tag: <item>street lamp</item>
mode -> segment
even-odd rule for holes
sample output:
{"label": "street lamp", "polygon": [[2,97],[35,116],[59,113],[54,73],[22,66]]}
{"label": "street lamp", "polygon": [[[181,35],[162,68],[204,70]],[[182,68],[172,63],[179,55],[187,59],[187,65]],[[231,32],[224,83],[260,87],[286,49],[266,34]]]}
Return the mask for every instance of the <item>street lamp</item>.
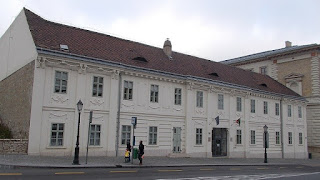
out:
{"label": "street lamp", "polygon": [[265,143],[264,141],[265,145],[264,143],[265,149],[264,163],[267,163],[267,149],[266,151],[267,147],[267,138],[268,128],[266,125],[263,127],[264,131],[264,139]]}
{"label": "street lamp", "polygon": [[78,123],[77,138],[75,150],[74,160],[73,161],[73,165],[79,165],[79,137],[80,121],[80,117],[83,106],[83,104],[81,100],[79,100],[77,104],[78,113],[79,113],[78,119]]}

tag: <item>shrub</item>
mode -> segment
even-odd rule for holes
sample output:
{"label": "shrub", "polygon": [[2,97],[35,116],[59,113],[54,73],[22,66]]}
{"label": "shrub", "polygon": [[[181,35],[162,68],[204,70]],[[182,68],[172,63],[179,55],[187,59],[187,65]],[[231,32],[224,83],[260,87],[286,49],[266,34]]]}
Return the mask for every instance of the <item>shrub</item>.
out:
{"label": "shrub", "polygon": [[12,137],[12,135],[10,129],[6,126],[4,124],[0,123],[0,139],[11,139]]}

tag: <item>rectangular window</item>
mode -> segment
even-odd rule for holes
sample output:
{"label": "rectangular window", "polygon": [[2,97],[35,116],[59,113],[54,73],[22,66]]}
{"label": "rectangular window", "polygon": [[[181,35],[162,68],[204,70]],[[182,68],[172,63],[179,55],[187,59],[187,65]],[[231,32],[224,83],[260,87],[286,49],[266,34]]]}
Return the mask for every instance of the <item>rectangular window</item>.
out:
{"label": "rectangular window", "polygon": [[62,123],[53,123],[51,127],[51,131],[50,146],[63,146],[63,140],[64,128],[64,124]]}
{"label": "rectangular window", "polygon": [[260,67],[260,73],[264,75],[267,75],[267,67],[265,65],[264,67]]}
{"label": "rectangular window", "polygon": [[196,128],[196,145],[202,145],[202,128]]}
{"label": "rectangular window", "polygon": [[241,130],[237,130],[237,144],[242,144]]}
{"label": "rectangular window", "polygon": [[54,92],[57,93],[61,93],[66,94],[67,92],[68,75],[68,73],[66,72],[59,71],[55,71],[55,87]]}
{"label": "rectangular window", "polygon": [[255,100],[251,99],[251,113],[255,113]]}
{"label": "rectangular window", "polygon": [[224,108],[224,96],[222,94],[218,94],[218,109],[223,110]]}
{"label": "rectangular window", "polygon": [[129,143],[130,143],[131,135],[131,126],[129,125],[124,125],[123,124],[122,129],[121,144],[124,145],[125,145]]}
{"label": "rectangular window", "polygon": [[303,138],[302,133],[299,133],[299,143],[300,145],[303,144]]}
{"label": "rectangular window", "polygon": [[288,105],[288,117],[291,117],[292,115],[291,109],[291,105]]}
{"label": "rectangular window", "polygon": [[264,106],[264,114],[268,114],[268,102],[266,101],[263,102]]}
{"label": "rectangular window", "polygon": [[182,92],[181,88],[175,88],[174,100],[174,104],[177,105],[181,105],[181,100]]}
{"label": "rectangular window", "polygon": [[278,116],[280,115],[280,108],[279,103],[275,103],[275,115]]}
{"label": "rectangular window", "polygon": [[301,118],[302,118],[302,107],[300,106],[298,106],[298,117]]}
{"label": "rectangular window", "polygon": [[288,132],[288,144],[292,144],[292,132]]}
{"label": "rectangular window", "polygon": [[276,144],[280,144],[280,132],[277,131],[276,134]]}
{"label": "rectangular window", "polygon": [[197,102],[196,106],[199,107],[201,107],[202,109],[203,105],[203,92],[201,91],[197,91],[196,104]]}
{"label": "rectangular window", "polygon": [[149,127],[149,145],[156,145],[157,143],[157,127]]}
{"label": "rectangular window", "polygon": [[89,145],[92,146],[98,146],[100,145],[100,141],[101,127],[102,126],[98,125],[91,124],[90,127],[90,138]]}
{"label": "rectangular window", "polygon": [[236,104],[237,111],[240,112],[242,111],[242,107],[241,104],[242,106],[241,101],[242,101],[241,97],[237,97],[236,100],[237,101]]}
{"label": "rectangular window", "polygon": [[92,96],[95,97],[102,97],[103,91],[103,77],[99,77],[95,76],[93,77],[93,81]]}
{"label": "rectangular window", "polygon": [[133,94],[133,82],[131,81],[124,81],[124,94],[123,96],[124,100],[132,100]]}
{"label": "rectangular window", "polygon": [[150,101],[151,102],[158,103],[159,90],[159,86],[157,85],[151,85]]}
{"label": "rectangular window", "polygon": [[251,130],[251,144],[255,144],[255,131],[253,130]]}

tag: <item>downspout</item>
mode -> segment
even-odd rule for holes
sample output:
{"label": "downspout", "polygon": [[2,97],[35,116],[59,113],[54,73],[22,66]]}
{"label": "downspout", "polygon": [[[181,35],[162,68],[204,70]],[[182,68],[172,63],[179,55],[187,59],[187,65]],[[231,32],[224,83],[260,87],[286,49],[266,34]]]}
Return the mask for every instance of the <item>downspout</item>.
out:
{"label": "downspout", "polygon": [[119,136],[120,120],[120,116],[121,100],[121,89],[122,79],[121,72],[119,72],[119,78],[118,93],[118,106],[117,117],[116,132],[116,157],[118,157],[119,141]]}
{"label": "downspout", "polygon": [[281,134],[281,146],[282,158],[284,158],[284,149],[283,134],[284,136],[283,127],[283,113],[282,102],[283,96],[280,100],[280,120]]}

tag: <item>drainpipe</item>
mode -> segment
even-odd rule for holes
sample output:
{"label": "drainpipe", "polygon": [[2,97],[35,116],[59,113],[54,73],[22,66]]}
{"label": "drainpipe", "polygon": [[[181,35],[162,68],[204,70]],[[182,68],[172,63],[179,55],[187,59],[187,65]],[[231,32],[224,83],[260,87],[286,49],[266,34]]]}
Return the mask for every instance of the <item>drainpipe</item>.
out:
{"label": "drainpipe", "polygon": [[282,158],[284,158],[284,149],[283,134],[284,136],[283,127],[283,111],[282,104],[283,98],[281,98],[280,101],[280,120],[281,134],[281,139],[280,137],[281,141],[281,146]]}
{"label": "drainpipe", "polygon": [[120,121],[120,116],[121,100],[121,89],[122,79],[121,72],[119,72],[119,78],[118,93],[118,108],[117,117],[116,132],[116,157],[118,157],[119,141],[119,137]]}

